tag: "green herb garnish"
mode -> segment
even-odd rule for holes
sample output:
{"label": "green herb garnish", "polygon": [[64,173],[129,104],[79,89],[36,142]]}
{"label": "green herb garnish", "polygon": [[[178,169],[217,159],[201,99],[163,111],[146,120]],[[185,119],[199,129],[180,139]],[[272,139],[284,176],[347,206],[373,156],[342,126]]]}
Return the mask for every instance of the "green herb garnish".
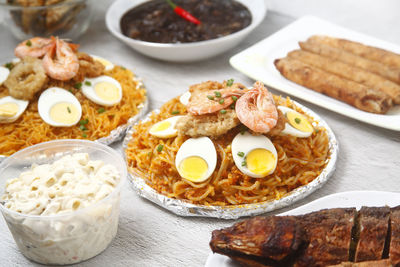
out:
{"label": "green herb garnish", "polygon": [[32,44],[31,40],[28,40],[25,44],[27,45],[25,46],[31,47],[32,45]]}
{"label": "green herb garnish", "polygon": [[244,155],[244,152],[239,152],[236,154],[240,157],[244,157],[245,153]]}
{"label": "green herb garnish", "polygon": [[242,161],[241,166],[247,166],[247,162],[246,161]]}
{"label": "green herb garnish", "polygon": [[12,69],[14,66],[14,64],[10,62],[9,62],[5,64],[5,67],[9,69],[9,70],[13,70]]}
{"label": "green herb garnish", "polygon": [[87,134],[85,132],[84,134],[83,132],[82,137],[87,138]]}
{"label": "green herb garnish", "polygon": [[230,78],[232,79],[227,80],[227,86],[229,87],[233,85],[234,79]]}
{"label": "green herb garnish", "polygon": [[84,131],[88,130],[88,127],[87,129],[85,125],[81,125],[79,126],[80,130]]}
{"label": "green herb garnish", "polygon": [[84,84],[87,86],[91,86],[91,82],[87,81],[86,80]]}
{"label": "green herb garnish", "polygon": [[298,124],[300,124],[301,120],[300,118],[295,118],[295,122]]}
{"label": "green herb garnish", "polygon": [[85,120],[80,120],[79,123],[80,125],[84,125],[88,124],[89,120],[87,119],[83,119]]}
{"label": "green herb garnish", "polygon": [[71,111],[70,107],[67,107],[68,114],[69,113],[71,113]]}
{"label": "green herb garnish", "polygon": [[79,82],[73,85],[75,86],[72,86],[76,89],[81,89],[82,85],[82,84],[83,83]]}
{"label": "green herb garnish", "polygon": [[175,110],[171,112],[172,115],[176,115],[181,113],[180,112],[179,110]]}
{"label": "green herb garnish", "polygon": [[214,97],[210,95],[207,95],[207,98],[210,100],[214,100]]}
{"label": "green herb garnish", "polygon": [[214,92],[214,93],[216,97],[219,97],[217,98],[221,97],[221,92],[217,91]]}
{"label": "green herb garnish", "polygon": [[231,96],[231,97],[233,101],[237,101],[238,97],[237,99],[237,96]]}
{"label": "green herb garnish", "polygon": [[99,113],[104,113],[105,112],[105,108],[101,107],[96,111]]}
{"label": "green herb garnish", "polygon": [[224,103],[224,99],[223,98],[219,100],[219,104],[223,104]]}
{"label": "green herb garnish", "polygon": [[223,109],[221,110],[220,111],[221,114],[226,114],[228,112],[224,109]]}
{"label": "green herb garnish", "polygon": [[157,146],[157,151],[160,152],[162,151],[164,146],[160,144]]}

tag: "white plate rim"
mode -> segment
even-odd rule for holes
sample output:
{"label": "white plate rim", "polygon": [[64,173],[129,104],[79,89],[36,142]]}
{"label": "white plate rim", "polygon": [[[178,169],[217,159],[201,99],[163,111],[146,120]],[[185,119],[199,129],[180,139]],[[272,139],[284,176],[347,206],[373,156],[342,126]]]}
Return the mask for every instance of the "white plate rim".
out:
{"label": "white plate rim", "polygon": [[[286,212],[279,214],[279,216],[288,215],[299,215],[327,208],[337,208],[356,207],[358,210],[362,206],[384,206],[386,205],[392,207],[400,205],[400,192],[376,191],[346,191],[344,192],[336,193],[328,195]],[[239,265],[226,256],[210,252],[206,261],[205,267],[239,267]]]}
{"label": "white plate rim", "polygon": [[[260,80],[270,87],[332,111],[363,122],[380,127],[397,131],[400,131],[400,106],[398,105],[392,109],[385,115],[369,113],[358,109],[345,103],[319,93],[299,85],[286,79],[277,71],[273,65],[273,60],[279,58],[286,56],[287,52],[292,50],[298,48],[297,42],[305,39],[314,34],[320,34],[349,39],[395,52],[400,54],[400,46],[336,25],[329,22],[313,16],[304,16],[259,42],[231,57],[230,62],[231,66],[246,75],[256,80]],[[271,51],[274,55],[268,56]]]}

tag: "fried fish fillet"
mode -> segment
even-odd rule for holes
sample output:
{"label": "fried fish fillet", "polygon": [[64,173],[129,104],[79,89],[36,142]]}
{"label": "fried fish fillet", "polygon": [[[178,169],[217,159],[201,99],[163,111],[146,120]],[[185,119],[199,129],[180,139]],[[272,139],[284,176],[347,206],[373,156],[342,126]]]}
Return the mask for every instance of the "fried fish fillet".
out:
{"label": "fried fish fillet", "polygon": [[382,260],[373,261],[357,262],[358,263],[350,262],[344,262],[340,264],[336,265],[332,265],[328,267],[390,267],[394,266],[389,259],[384,259]]}
{"label": "fried fish fillet", "polygon": [[358,68],[346,63],[331,59],[331,58],[312,53],[307,51],[301,50],[296,50],[288,53],[288,57],[296,59],[313,66],[342,77],[362,84],[366,86],[374,88],[379,90],[385,93],[391,97],[394,103],[400,104],[400,85],[393,82],[373,73]]}
{"label": "fried fish fillet", "polygon": [[307,39],[313,42],[317,42],[341,49],[367,59],[377,61],[389,66],[392,68],[400,68],[400,55],[380,48],[369,46],[356,42],[344,39],[330,37],[326,36],[316,35]]}
{"label": "fried fish fillet", "polygon": [[275,60],[274,64],[283,76],[296,83],[316,91],[345,102],[355,107],[368,112],[382,114],[387,112],[392,106],[392,100],[388,95],[380,91],[368,87],[322,70],[292,58],[284,58]]}
{"label": "fried fish fillet", "polygon": [[376,74],[386,78],[396,83],[400,84],[400,69],[395,69],[388,66],[379,62],[370,60],[356,55],[348,52],[344,50],[321,43],[310,40],[305,41],[307,42],[299,42],[300,47],[304,50],[317,54],[328,57],[334,60],[338,60],[365,70]]}
{"label": "fried fish fillet", "polygon": [[400,266],[400,213],[400,206],[398,206],[391,209],[390,220],[390,242],[389,257],[394,265],[396,266]]}

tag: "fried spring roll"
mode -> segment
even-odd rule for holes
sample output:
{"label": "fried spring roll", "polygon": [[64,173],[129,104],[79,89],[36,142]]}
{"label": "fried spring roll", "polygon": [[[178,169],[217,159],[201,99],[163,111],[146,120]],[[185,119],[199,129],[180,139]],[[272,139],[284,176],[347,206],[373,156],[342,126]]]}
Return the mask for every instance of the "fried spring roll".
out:
{"label": "fried spring roll", "polygon": [[325,44],[312,41],[308,41],[306,42],[299,42],[300,47],[304,50],[317,54],[328,57],[332,59],[344,62],[362,69],[376,74],[384,77],[400,85],[400,69],[393,69],[388,66],[378,62],[366,59],[348,52],[341,49],[329,46]]}
{"label": "fried spring roll", "polygon": [[400,55],[386,50],[375,47],[369,46],[356,42],[344,39],[330,37],[326,36],[316,35],[309,38],[308,40],[321,43],[345,50],[346,51],[362,57],[366,58],[370,60],[378,61],[393,68],[400,68]]}
{"label": "fried spring roll", "polygon": [[319,69],[292,58],[285,58],[275,60],[274,64],[283,76],[296,83],[316,91],[345,102],[355,107],[368,112],[383,114],[387,112],[392,107],[392,100],[388,95],[380,91],[372,89],[361,84],[345,79],[338,76]]}
{"label": "fried spring roll", "polygon": [[305,63],[350,80],[363,84],[363,85],[377,89],[385,93],[391,97],[394,103],[400,104],[400,85],[390,81],[380,76],[358,68],[348,64],[326,57],[306,51],[302,50],[296,50],[289,53],[288,57],[296,59],[301,61]]}

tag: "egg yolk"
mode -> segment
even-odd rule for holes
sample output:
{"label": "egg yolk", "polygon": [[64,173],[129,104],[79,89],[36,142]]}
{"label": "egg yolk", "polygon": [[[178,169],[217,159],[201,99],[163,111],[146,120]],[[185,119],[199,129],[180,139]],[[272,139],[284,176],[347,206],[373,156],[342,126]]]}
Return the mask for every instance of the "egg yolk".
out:
{"label": "egg yolk", "polygon": [[259,148],[260,149],[255,149],[251,151],[247,154],[246,161],[248,170],[253,173],[255,174],[262,175],[267,175],[275,166],[276,159],[275,158],[274,154],[270,151],[265,149]]}
{"label": "egg yolk", "polygon": [[168,121],[164,121],[154,125],[151,129],[152,132],[158,132],[163,131],[167,129],[171,126],[171,123]]}
{"label": "egg yolk", "polygon": [[193,182],[196,182],[200,180],[205,176],[208,169],[208,165],[206,161],[202,158],[198,156],[192,156],[187,158],[186,158],[181,162],[179,167],[181,176],[184,178]]}
{"label": "egg yolk", "polygon": [[78,110],[73,104],[66,102],[59,102],[61,103],[57,103],[51,107],[50,112],[50,118],[54,121],[58,123],[65,124],[72,124],[76,122],[77,122],[79,114],[78,115]]}
{"label": "egg yolk", "polygon": [[106,101],[118,101],[120,97],[120,95],[119,88],[113,84],[108,82],[100,82],[96,84],[94,89],[97,96]]}
{"label": "egg yolk", "polygon": [[12,117],[16,115],[18,111],[18,105],[15,103],[5,103],[0,105],[0,116],[5,117]]}
{"label": "egg yolk", "polygon": [[300,131],[310,133],[308,132],[313,132],[313,127],[310,123],[304,116],[297,112],[293,111],[288,111],[286,114],[286,116],[289,122],[289,124],[295,128]]}

